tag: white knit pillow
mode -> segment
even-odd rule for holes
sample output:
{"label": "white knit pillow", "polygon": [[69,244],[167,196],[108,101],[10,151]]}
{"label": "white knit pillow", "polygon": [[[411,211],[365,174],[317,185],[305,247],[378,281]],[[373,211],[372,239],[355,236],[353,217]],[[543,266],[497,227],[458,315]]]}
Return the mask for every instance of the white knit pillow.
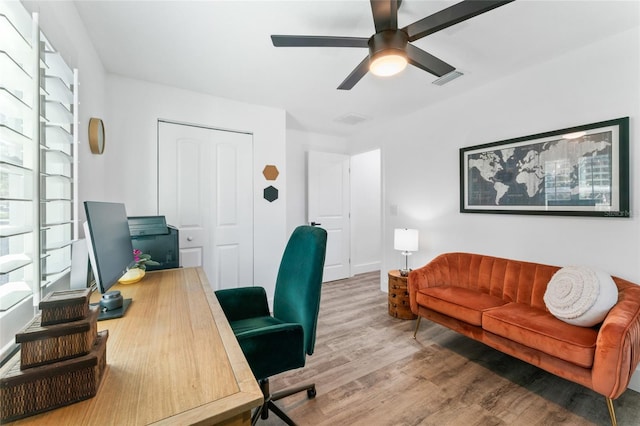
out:
{"label": "white knit pillow", "polygon": [[601,271],[589,267],[573,266],[568,266],[557,271],[549,282],[544,295],[544,302],[551,313],[557,318],[570,324],[586,327],[591,327],[603,321],[609,310],[616,304],[618,297],[618,290],[611,276]]}

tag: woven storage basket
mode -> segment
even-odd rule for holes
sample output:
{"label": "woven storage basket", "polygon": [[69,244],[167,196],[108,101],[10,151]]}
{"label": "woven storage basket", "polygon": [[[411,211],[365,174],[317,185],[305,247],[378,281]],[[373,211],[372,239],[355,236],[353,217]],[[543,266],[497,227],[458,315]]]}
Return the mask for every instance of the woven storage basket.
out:
{"label": "woven storage basket", "polygon": [[54,291],[45,296],[39,304],[42,319],[41,320],[41,325],[49,325],[78,320],[86,318],[89,312],[89,300],[91,289],[83,289],[81,290],[76,290]]}
{"label": "woven storage basket", "polygon": [[87,318],[77,321],[46,326],[42,326],[38,317],[24,330],[15,336],[16,342],[21,344],[21,368],[25,369],[86,354],[92,350],[97,333],[97,319],[99,312],[98,306],[91,308]]}
{"label": "woven storage basket", "polygon": [[12,364],[4,366],[0,380],[0,422],[6,422],[29,416],[93,397],[97,391],[106,366],[106,344],[108,336],[108,330],[100,332],[90,353],[83,356],[56,363],[24,370],[20,370],[17,356],[11,360]]}

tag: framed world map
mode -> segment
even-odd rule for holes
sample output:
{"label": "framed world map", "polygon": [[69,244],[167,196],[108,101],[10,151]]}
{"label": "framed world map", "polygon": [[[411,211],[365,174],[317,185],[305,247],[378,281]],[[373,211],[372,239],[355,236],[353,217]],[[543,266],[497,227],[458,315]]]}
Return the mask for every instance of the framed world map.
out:
{"label": "framed world map", "polygon": [[629,202],[629,117],[617,119],[469,147],[460,149],[460,211],[464,213],[497,213],[563,215],[617,217],[630,217]]}

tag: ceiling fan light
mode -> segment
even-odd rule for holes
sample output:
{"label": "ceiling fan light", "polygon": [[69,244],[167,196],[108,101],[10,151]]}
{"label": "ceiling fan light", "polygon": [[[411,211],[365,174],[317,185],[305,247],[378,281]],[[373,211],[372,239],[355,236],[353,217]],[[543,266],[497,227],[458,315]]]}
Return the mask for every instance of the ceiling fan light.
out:
{"label": "ceiling fan light", "polygon": [[406,55],[399,51],[395,51],[390,53],[382,53],[372,58],[369,70],[375,75],[384,77],[396,75],[405,69],[408,63]]}

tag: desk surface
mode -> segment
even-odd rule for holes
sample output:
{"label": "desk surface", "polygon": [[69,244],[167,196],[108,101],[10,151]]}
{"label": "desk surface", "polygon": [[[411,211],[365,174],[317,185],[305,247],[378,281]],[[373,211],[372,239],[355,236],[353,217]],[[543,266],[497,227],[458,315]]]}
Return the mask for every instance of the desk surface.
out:
{"label": "desk surface", "polygon": [[105,425],[180,424],[210,424],[222,422],[226,424],[244,424],[250,422],[250,410],[262,403],[262,394],[203,271],[199,268],[187,268],[148,273],[141,282],[131,285],[119,285],[114,288],[133,301],[124,317],[98,322],[98,330],[108,329],[107,368],[96,396],[87,400],[15,422],[15,424]]}

